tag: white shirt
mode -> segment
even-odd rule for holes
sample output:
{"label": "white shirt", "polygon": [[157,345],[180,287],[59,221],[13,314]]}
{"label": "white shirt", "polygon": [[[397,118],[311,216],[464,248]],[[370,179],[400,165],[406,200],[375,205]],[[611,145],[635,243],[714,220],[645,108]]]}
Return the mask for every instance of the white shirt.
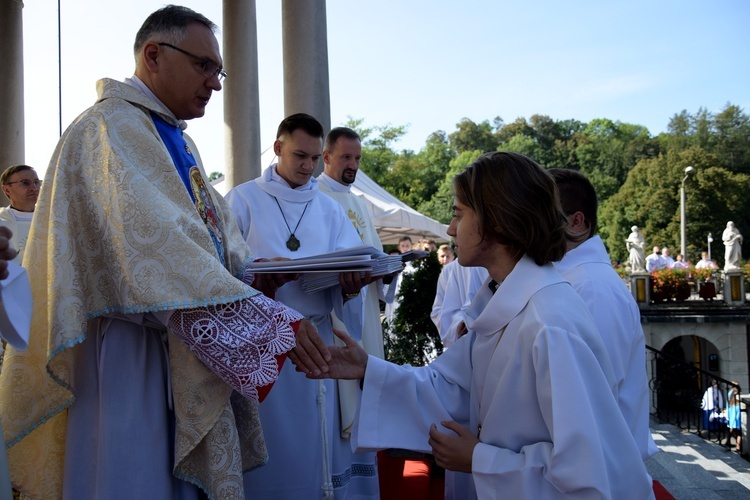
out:
{"label": "white shirt", "polygon": [[698,269],[705,268],[717,268],[716,264],[711,260],[709,259],[703,259],[703,258],[694,266]]}
{"label": "white shirt", "polygon": [[10,207],[0,207],[0,226],[5,226],[9,228],[13,234],[10,241],[12,246],[18,251],[17,256],[11,261],[20,265],[27,242],[33,216],[33,212],[23,212]]}
{"label": "white shirt", "polygon": [[646,257],[646,271],[651,272],[664,268],[666,264],[663,259],[661,255],[653,253]]}
{"label": "white shirt", "polygon": [[431,313],[431,318],[435,324],[441,337],[443,345],[447,348],[454,344],[458,338],[457,332],[459,324],[465,320],[465,312],[479,289],[489,275],[484,267],[466,267],[459,265],[457,258],[444,267],[439,278],[436,296]]}

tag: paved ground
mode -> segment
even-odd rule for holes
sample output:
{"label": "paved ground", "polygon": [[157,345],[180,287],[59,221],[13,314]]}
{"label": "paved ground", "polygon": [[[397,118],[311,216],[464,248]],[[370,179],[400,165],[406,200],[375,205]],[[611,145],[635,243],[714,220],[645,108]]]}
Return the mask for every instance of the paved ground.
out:
{"label": "paved ground", "polygon": [[653,438],[661,451],[647,462],[647,467],[653,478],[658,481],[678,500],[746,499],[750,499],[750,462],[717,443],[709,442],[691,433],[681,431],[678,427],[667,424],[660,424],[652,420],[651,427]]}

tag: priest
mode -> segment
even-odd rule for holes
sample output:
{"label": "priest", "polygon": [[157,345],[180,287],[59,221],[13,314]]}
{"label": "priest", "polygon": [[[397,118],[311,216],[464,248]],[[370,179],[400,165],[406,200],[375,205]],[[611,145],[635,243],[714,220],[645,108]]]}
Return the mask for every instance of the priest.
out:
{"label": "priest", "polygon": [[185,7],[170,5],[149,15],[134,41],[135,74],[123,82],[105,79],[97,83],[98,101],[67,128],[54,152],[35,211],[25,256],[35,306],[28,350],[9,348],[0,380],[0,412],[14,488],[28,498],[194,498],[227,498],[243,494],[242,472],[268,460],[257,410],[263,395],[278,376],[278,368],[298,337],[299,350],[315,330],[299,313],[267,298],[250,286],[256,278],[244,268],[252,258],[224,201],[210,186],[195,144],[184,132],[185,121],[202,116],[213,92],[221,90],[224,72],[213,22]]}

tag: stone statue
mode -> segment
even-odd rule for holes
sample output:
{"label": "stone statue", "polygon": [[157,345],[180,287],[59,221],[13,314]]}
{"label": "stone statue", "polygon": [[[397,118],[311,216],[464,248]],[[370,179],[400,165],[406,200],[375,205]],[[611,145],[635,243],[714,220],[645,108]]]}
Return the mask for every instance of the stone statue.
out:
{"label": "stone statue", "polygon": [[629,263],[631,268],[631,272],[645,272],[646,259],[645,258],[645,241],[637,226],[631,226],[631,233],[627,239],[626,243],[629,254]]}
{"label": "stone statue", "polygon": [[733,269],[740,269],[741,253],[741,246],[743,242],[743,237],[732,221],[729,221],[726,228],[723,233],[722,238],[725,248],[725,263],[724,270],[727,271]]}

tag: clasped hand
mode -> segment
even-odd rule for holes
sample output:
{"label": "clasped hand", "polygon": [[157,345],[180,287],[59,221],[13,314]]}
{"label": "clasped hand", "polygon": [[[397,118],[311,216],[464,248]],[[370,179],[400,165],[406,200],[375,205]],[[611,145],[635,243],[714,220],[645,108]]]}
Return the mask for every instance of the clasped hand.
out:
{"label": "clasped hand", "polygon": [[305,365],[300,365],[292,359],[298,371],[306,373],[307,378],[316,379],[328,378],[339,379],[364,379],[368,359],[368,355],[360,345],[345,332],[334,328],[333,331],[336,336],[344,342],[345,346],[328,346],[327,351],[329,355],[327,369],[317,373],[313,370],[306,369]]}
{"label": "clasped hand", "polygon": [[296,345],[289,353],[289,358],[295,366],[297,371],[302,371],[310,376],[323,377],[325,373],[329,371],[328,363],[331,359],[331,354],[315,328],[307,319],[303,319],[300,323],[296,332]]}
{"label": "clasped hand", "polygon": [[456,433],[443,433],[438,430],[436,425],[432,424],[429,433],[429,438],[428,443],[432,448],[432,453],[438,465],[446,469],[461,472],[472,473],[472,460],[474,448],[481,441],[466,427],[461,425],[454,421],[442,421],[440,425]]}

